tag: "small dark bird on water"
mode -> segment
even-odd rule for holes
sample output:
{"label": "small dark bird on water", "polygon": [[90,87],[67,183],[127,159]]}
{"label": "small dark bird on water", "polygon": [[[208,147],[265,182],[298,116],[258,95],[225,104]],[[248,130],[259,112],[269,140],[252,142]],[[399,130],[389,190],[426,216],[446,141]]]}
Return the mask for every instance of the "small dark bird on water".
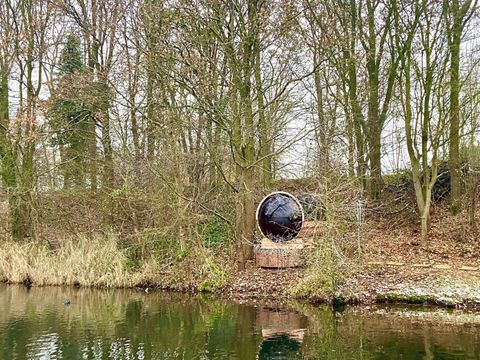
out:
{"label": "small dark bird on water", "polygon": [[30,289],[32,286],[33,282],[29,276],[28,275],[22,280],[24,281],[22,281],[25,287],[27,287],[27,289]]}
{"label": "small dark bird on water", "polygon": [[64,305],[70,305],[71,303],[71,301],[69,299],[65,299],[64,301]]}

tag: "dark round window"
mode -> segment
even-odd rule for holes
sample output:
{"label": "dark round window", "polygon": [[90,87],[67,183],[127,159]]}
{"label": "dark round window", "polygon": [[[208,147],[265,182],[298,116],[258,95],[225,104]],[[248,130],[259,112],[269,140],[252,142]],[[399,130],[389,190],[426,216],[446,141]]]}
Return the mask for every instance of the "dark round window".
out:
{"label": "dark round window", "polygon": [[302,226],[303,218],[303,214],[302,207],[293,195],[285,192],[276,192],[265,197],[259,205],[257,211],[257,221],[262,234],[266,237],[275,242],[285,242],[290,240],[297,236]]}

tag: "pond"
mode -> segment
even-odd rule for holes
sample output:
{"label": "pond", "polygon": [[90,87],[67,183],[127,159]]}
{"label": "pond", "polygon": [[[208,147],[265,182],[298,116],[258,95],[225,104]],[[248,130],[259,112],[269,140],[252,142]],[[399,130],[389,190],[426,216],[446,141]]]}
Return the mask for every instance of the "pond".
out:
{"label": "pond", "polygon": [[0,285],[0,359],[7,359],[480,359],[480,314],[451,311],[441,309],[402,307],[348,307],[339,312],[327,307],[317,307],[297,302],[277,303],[273,301],[241,303],[220,298],[156,292],[148,293],[132,290],[102,290],[53,287],[28,289],[21,286]]}

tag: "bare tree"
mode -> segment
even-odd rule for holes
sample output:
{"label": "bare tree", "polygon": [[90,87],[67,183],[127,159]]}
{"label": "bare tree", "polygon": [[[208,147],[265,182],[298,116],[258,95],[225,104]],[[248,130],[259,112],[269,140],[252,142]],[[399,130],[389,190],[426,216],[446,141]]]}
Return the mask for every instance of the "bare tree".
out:
{"label": "bare tree", "polygon": [[450,127],[449,150],[449,158],[451,178],[451,209],[453,213],[458,213],[461,209],[461,185],[460,181],[461,175],[460,152],[461,129],[460,126],[460,113],[459,98],[461,89],[460,78],[460,47],[465,27],[476,11],[477,1],[469,0],[464,1],[455,0],[451,1],[443,1],[443,17],[445,22],[446,34],[450,56],[450,102],[449,119]]}
{"label": "bare tree", "polygon": [[[407,48],[406,55],[401,61],[400,85],[401,101],[405,125],[407,148],[412,168],[412,173],[417,205],[421,220],[422,245],[427,245],[432,197],[432,190],[437,178],[440,159],[439,154],[445,134],[446,119],[445,102],[446,65],[445,40],[438,6],[427,0],[415,2],[413,9],[407,9],[402,21],[399,14],[395,15],[396,37],[396,44],[404,42]],[[414,38],[403,38],[402,34],[405,27],[419,29]],[[410,21],[407,13],[413,14]]]}

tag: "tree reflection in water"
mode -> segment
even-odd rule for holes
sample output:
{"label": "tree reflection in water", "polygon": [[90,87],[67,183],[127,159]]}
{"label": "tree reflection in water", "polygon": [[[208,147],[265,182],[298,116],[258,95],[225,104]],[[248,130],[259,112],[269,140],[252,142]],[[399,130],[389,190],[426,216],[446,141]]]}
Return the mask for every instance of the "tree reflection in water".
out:
{"label": "tree reflection in water", "polygon": [[[63,288],[27,288],[0,284],[0,359],[238,359],[400,359],[480,359],[480,314],[454,313],[442,310],[386,308],[381,310],[348,308],[342,312],[334,312],[328,307],[316,307],[302,303],[293,302],[280,306],[260,306],[255,302],[250,305],[240,304],[223,299],[197,296],[191,297],[185,294],[146,293],[127,290],[98,290]],[[69,306],[63,305],[66,298],[72,300]]]}

